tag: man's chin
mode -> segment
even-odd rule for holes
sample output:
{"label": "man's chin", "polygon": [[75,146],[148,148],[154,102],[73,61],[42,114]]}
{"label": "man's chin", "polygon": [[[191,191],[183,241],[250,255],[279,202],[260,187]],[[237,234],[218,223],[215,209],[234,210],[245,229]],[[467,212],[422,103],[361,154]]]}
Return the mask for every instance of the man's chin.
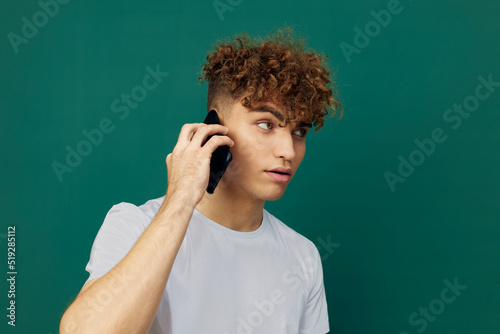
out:
{"label": "man's chin", "polygon": [[[246,181],[235,179],[228,179],[224,180],[224,176],[221,180],[220,188],[223,188],[227,191],[237,193],[241,191],[245,192],[249,196],[259,200],[268,201],[274,201],[278,200],[283,196],[287,186],[287,184],[282,184],[276,183],[272,181],[267,180],[263,181],[259,180]],[[230,181],[228,182],[221,182],[223,181]]]}
{"label": "man's chin", "polygon": [[260,191],[258,191],[259,198],[266,201],[275,201],[280,199],[284,194],[286,187],[285,188],[277,189],[260,189]]}

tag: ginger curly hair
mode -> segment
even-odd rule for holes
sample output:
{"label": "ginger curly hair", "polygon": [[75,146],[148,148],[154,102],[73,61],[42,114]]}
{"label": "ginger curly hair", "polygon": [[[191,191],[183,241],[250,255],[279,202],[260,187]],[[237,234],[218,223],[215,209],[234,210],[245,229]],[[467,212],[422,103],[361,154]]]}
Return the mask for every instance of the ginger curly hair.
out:
{"label": "ginger curly hair", "polygon": [[246,108],[252,108],[262,101],[272,101],[283,107],[285,114],[284,124],[293,123],[299,120],[306,123],[311,123],[317,132],[323,125],[325,116],[329,113],[328,107],[332,109],[330,117],[340,112],[339,120],[343,114],[343,105],[335,98],[337,93],[336,85],[330,79],[330,70],[326,61],[327,56],[306,48],[306,41],[297,37],[292,27],[278,29],[272,34],[263,38],[252,38],[245,33],[236,34],[232,39],[221,39],[216,42],[206,58],[207,62],[202,68],[202,76],[198,77],[202,84],[207,79],[209,84],[208,88],[207,105],[208,110],[217,107],[227,108],[229,104],[239,100]]}

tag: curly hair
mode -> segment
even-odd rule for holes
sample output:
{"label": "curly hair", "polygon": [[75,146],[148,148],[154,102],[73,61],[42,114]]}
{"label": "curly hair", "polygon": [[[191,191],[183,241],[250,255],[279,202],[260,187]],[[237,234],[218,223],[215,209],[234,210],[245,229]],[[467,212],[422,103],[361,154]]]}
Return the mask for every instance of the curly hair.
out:
{"label": "curly hair", "polygon": [[332,109],[330,117],[338,113],[340,108],[340,119],[343,114],[343,106],[336,98],[337,90],[334,82],[330,80],[330,70],[326,61],[327,56],[306,48],[305,40],[297,38],[293,28],[285,27],[264,38],[252,38],[245,33],[236,34],[232,39],[220,39],[214,45],[213,49],[206,58],[207,62],[202,68],[202,75],[199,79],[201,83],[208,79],[207,108],[220,107],[227,107],[231,102],[240,101],[246,108],[252,108],[262,101],[272,101],[283,107],[285,114],[284,124],[293,123],[299,119],[306,123],[311,123],[317,132],[323,125],[325,116],[329,113],[328,107]]}

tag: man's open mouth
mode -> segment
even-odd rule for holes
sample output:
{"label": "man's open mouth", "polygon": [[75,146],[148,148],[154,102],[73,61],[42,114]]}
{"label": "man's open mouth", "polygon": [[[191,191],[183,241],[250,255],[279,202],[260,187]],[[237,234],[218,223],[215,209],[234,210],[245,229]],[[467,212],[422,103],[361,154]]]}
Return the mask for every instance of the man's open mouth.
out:
{"label": "man's open mouth", "polygon": [[275,171],[266,171],[266,174],[272,179],[275,181],[280,182],[286,182],[290,181],[291,177],[291,174],[285,172]]}

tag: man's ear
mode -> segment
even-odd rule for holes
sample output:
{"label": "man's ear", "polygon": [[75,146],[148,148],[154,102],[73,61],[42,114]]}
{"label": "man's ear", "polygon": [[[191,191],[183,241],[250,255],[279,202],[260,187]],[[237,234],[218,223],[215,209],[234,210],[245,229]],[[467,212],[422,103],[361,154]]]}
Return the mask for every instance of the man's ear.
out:
{"label": "man's ear", "polygon": [[218,110],[217,108],[212,108],[216,111],[217,115],[218,118],[221,125],[224,125],[224,118],[223,113]]}

